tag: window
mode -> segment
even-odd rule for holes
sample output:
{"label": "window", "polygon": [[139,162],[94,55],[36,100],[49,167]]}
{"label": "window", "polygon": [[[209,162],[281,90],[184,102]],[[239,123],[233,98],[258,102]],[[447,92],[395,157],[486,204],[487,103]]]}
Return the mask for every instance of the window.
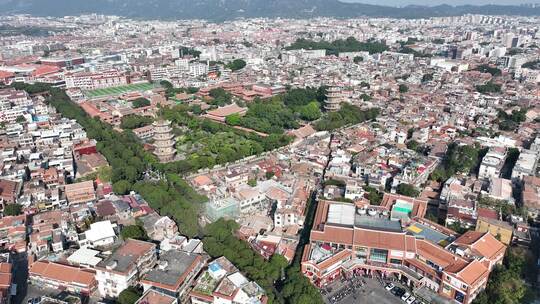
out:
{"label": "window", "polygon": [[377,249],[371,249],[369,259],[372,261],[385,263],[387,262],[388,252],[387,250]]}
{"label": "window", "polygon": [[451,288],[448,284],[445,283],[443,286],[443,293],[450,295],[448,294],[450,294],[452,289]]}
{"label": "window", "polygon": [[398,259],[390,259],[390,263],[393,264],[398,264],[398,265],[402,264],[402,261]]}
{"label": "window", "polygon": [[454,298],[457,302],[462,303],[463,303],[465,295],[462,293],[458,291],[456,291]]}

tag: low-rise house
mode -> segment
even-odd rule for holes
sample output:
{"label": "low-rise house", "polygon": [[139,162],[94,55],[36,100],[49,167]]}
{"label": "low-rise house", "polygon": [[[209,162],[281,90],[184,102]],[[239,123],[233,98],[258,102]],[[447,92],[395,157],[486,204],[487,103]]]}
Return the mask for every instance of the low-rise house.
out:
{"label": "low-rise house", "polygon": [[488,196],[494,199],[508,202],[510,204],[514,204],[514,199],[512,193],[512,183],[510,180],[501,178],[492,178],[490,182]]}
{"label": "low-rise house", "polygon": [[84,232],[84,237],[79,242],[82,248],[83,247],[89,246],[94,247],[105,247],[109,246],[113,244],[117,238],[115,230],[116,225],[107,220],[90,224],[90,229]]}
{"label": "low-rise house", "polygon": [[178,304],[180,303],[177,297],[171,296],[153,289],[149,289],[134,303],[137,304]]}
{"label": "low-rise house", "polygon": [[171,238],[167,238],[163,239],[160,243],[160,250],[165,251],[173,250],[177,250],[182,251],[188,253],[194,253],[201,254],[204,252],[203,248],[203,244],[201,240],[195,239],[188,239],[187,237],[179,235],[175,235]]}
{"label": "low-rise house", "polygon": [[12,216],[6,216],[0,219],[0,246],[7,250],[19,252],[26,252],[27,221],[27,217],[23,214],[24,215]]}
{"label": "low-rise house", "polygon": [[200,274],[192,290],[189,294],[191,303],[196,304],[240,303],[243,304],[256,303],[267,304],[267,297],[263,289],[256,283],[247,279],[224,257],[220,257],[209,264],[207,270]]}
{"label": "low-rise house", "polygon": [[17,182],[9,180],[1,179],[0,180],[0,202],[2,205],[2,209],[7,204],[11,204],[15,203],[17,199],[21,192],[22,184],[22,183]]}
{"label": "low-rise house", "polygon": [[67,258],[68,263],[72,265],[77,266],[88,268],[93,268],[102,261],[102,258],[97,256],[101,253],[100,251],[87,248],[81,248],[77,250]]}
{"label": "low-rise house", "polygon": [[61,264],[52,262],[42,261],[33,262],[29,267],[29,281],[33,284],[58,290],[63,289],[78,294],[89,295],[95,291],[97,284],[94,272],[90,270]]}
{"label": "low-rise house", "polygon": [[478,217],[475,230],[484,233],[488,232],[489,233],[498,240],[508,246],[511,242],[513,237],[513,226],[507,222],[483,217]]}
{"label": "low-rise house", "polygon": [[93,202],[96,198],[95,192],[94,185],[93,181],[78,182],[80,183],[69,184],[65,186],[65,194],[69,204],[76,204]]}
{"label": "low-rise house", "polygon": [[523,204],[527,209],[530,216],[536,219],[540,214],[540,178],[532,176],[523,176],[523,190],[521,195]]}
{"label": "low-rise house", "polygon": [[0,257],[0,303],[4,303],[8,304],[11,303],[11,297],[14,290],[15,285],[13,285],[13,272],[12,274],[13,269],[10,259],[9,253],[7,254],[1,254]]}
{"label": "low-rise house", "polygon": [[176,224],[173,220],[166,216],[161,216],[156,213],[152,213],[138,218],[142,223],[143,227],[147,234],[150,239],[157,241],[161,241],[167,238],[172,238],[178,234],[178,228]]}

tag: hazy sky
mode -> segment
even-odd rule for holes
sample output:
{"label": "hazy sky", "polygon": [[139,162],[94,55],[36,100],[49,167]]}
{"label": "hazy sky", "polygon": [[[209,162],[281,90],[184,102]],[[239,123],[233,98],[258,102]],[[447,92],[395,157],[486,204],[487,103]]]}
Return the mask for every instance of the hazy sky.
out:
{"label": "hazy sky", "polygon": [[540,3],[540,0],[340,0],[346,2],[358,2],[370,4],[384,5],[395,6],[403,6],[411,4],[424,5],[434,5],[445,4],[456,5],[471,4],[475,5],[488,4],[510,4],[533,3]]}

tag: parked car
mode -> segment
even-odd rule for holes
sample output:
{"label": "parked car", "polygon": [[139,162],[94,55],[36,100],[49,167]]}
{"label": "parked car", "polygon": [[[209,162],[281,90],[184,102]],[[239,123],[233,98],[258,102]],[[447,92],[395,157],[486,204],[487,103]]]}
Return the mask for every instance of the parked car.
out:
{"label": "parked car", "polygon": [[395,296],[400,297],[405,294],[405,290],[399,287],[394,287],[391,291]]}
{"label": "parked car", "polygon": [[405,301],[411,296],[410,293],[406,292],[404,292],[406,293],[402,295],[401,298],[404,302]]}
{"label": "parked car", "polygon": [[407,300],[406,298],[406,303],[408,304],[412,304],[415,300],[416,298],[414,296],[410,296]]}
{"label": "parked car", "polygon": [[394,284],[390,283],[386,285],[385,288],[386,290],[391,291],[395,286]]}

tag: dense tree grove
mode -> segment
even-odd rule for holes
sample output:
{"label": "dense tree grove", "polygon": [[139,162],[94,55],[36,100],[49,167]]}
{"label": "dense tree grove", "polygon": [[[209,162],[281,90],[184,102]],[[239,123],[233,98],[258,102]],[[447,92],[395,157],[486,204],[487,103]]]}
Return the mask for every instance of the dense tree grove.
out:
{"label": "dense tree grove", "polygon": [[340,110],[336,112],[330,112],[324,115],[321,119],[317,121],[314,125],[317,130],[325,130],[327,131],[337,129],[349,125],[360,123],[368,120],[375,119],[379,113],[379,109],[373,108],[366,110],[362,110],[355,106],[351,105],[347,103],[343,103]]}
{"label": "dense tree grove", "polygon": [[508,115],[505,111],[499,110],[497,116],[498,124],[500,130],[507,131],[515,131],[518,127],[520,123],[525,121],[526,117],[527,109],[523,108],[519,110],[514,110]]}
{"label": "dense tree grove", "polygon": [[501,85],[499,84],[497,84],[491,81],[490,81],[485,84],[481,85],[477,85],[476,88],[477,91],[483,94],[490,93],[500,93],[501,91]]}
{"label": "dense tree grove", "polygon": [[457,173],[463,173],[467,174],[477,169],[478,166],[482,158],[486,151],[476,146],[466,145],[459,145],[455,143],[451,143],[448,147],[446,154],[441,163],[434,171],[431,175],[431,179],[443,182]]}
{"label": "dense tree grove", "polygon": [[299,125],[293,111],[282,102],[276,98],[272,98],[271,100],[257,100],[249,105],[249,109],[245,116],[241,120],[241,125],[248,128],[268,134],[282,134],[287,129],[294,129],[299,127]]}
{"label": "dense tree grove", "polygon": [[417,58],[428,58],[433,56],[430,54],[420,53],[422,52],[417,51],[412,48],[407,46],[404,46],[399,49],[399,53],[412,54]]}
{"label": "dense tree grove", "polygon": [[419,192],[413,185],[401,183],[402,184],[399,184],[396,190],[396,191],[398,194],[407,196],[412,197],[417,197],[419,194]]}
{"label": "dense tree grove", "polygon": [[381,192],[374,188],[369,186],[366,186],[365,189],[367,191],[368,195],[367,199],[370,201],[370,204],[375,205],[380,205],[381,202],[384,195],[384,192]]}
{"label": "dense tree grove", "polygon": [[130,238],[135,239],[141,240],[145,240],[149,239],[144,228],[139,225],[128,225],[130,226],[126,226],[122,227],[121,233],[121,237],[125,240]]}
{"label": "dense tree grove", "polygon": [[377,53],[381,53],[389,49],[384,43],[374,41],[366,42],[361,42],[353,37],[350,37],[344,40],[340,39],[331,42],[325,41],[314,41],[306,39],[297,39],[293,44],[286,48],[287,50],[306,49],[312,50],[319,49],[325,49],[328,55],[337,55],[343,52],[351,52],[366,51],[372,54]]}
{"label": "dense tree grove", "polygon": [[170,98],[174,98],[176,94],[181,93],[193,94],[198,93],[199,89],[194,87],[182,88],[174,88],[174,87],[169,81],[163,80],[159,82],[161,86],[166,89],[166,96]]}
{"label": "dense tree grove", "polygon": [[134,108],[146,107],[149,106],[151,104],[149,100],[143,97],[141,97],[136,99],[132,102],[133,109]]}
{"label": "dense tree grove", "polygon": [[404,84],[400,84],[399,87],[399,92],[401,93],[405,93],[409,91],[409,90],[408,86]]}
{"label": "dense tree grove", "polygon": [[167,180],[152,182],[139,181],[134,184],[133,189],[144,197],[151,207],[163,216],[170,216],[175,220],[179,228],[180,233],[189,237],[194,237],[200,235],[198,223],[198,215],[203,205],[207,198],[198,194],[195,190],[190,187],[188,183],[175,174],[167,174]]}
{"label": "dense tree grove", "polygon": [[3,210],[3,214],[6,216],[13,216],[20,215],[22,212],[22,206],[19,204],[14,203],[12,204],[5,204],[5,206]]}
{"label": "dense tree grove", "polygon": [[301,107],[299,109],[298,113],[300,114],[300,118],[301,118],[308,121],[312,121],[320,118],[322,114],[319,103],[315,101],[313,101],[308,104]]}
{"label": "dense tree grove", "polygon": [[513,247],[508,249],[502,265],[496,266],[490,276],[486,289],[481,292],[473,302],[473,304],[513,304],[530,303],[534,301],[535,297],[535,290],[524,280],[526,279],[532,282],[536,281],[536,269],[537,267],[535,258],[523,248]]}
{"label": "dense tree grove", "polygon": [[312,121],[320,118],[322,114],[320,105],[324,102],[327,88],[323,86],[318,88],[299,88],[289,89],[286,93],[263,100],[256,98],[248,107],[248,111],[244,117],[240,117],[236,115],[232,115],[225,120],[229,125],[236,126],[238,125],[268,134],[281,134],[288,129],[294,129],[299,127],[298,118],[308,121]]}
{"label": "dense tree grove", "polygon": [[524,68],[536,70],[540,70],[540,60],[535,60],[526,63],[522,65],[522,68]]}
{"label": "dense tree grove", "polygon": [[236,59],[226,65],[226,68],[228,68],[232,70],[232,71],[236,71],[241,69],[245,67],[246,66],[246,62],[242,59]]}
{"label": "dense tree grove", "polygon": [[483,73],[488,73],[492,75],[493,76],[500,76],[502,73],[503,72],[499,69],[486,64],[484,64],[479,66],[474,69],[475,71],[479,71]]}
{"label": "dense tree grove", "polygon": [[231,104],[232,100],[232,95],[228,92],[226,91],[222,88],[214,88],[209,91],[209,96],[213,98],[207,102],[212,105],[214,105],[221,106],[219,107],[229,104]]}
{"label": "dense tree grove", "polygon": [[142,291],[136,288],[137,287],[130,286],[121,292],[118,298],[118,303],[121,304],[134,304],[142,295]]}
{"label": "dense tree grove", "polygon": [[424,83],[427,82],[432,81],[434,76],[433,73],[427,73],[429,74],[424,74],[422,78],[422,82]]}
{"label": "dense tree grove", "polygon": [[201,52],[194,49],[194,48],[182,46],[183,47],[179,47],[181,56],[188,56],[199,57],[201,53]]}
{"label": "dense tree grove", "polygon": [[120,128],[127,130],[130,130],[138,128],[152,124],[154,118],[147,116],[132,115],[128,115],[123,117],[122,117],[121,121]]}

